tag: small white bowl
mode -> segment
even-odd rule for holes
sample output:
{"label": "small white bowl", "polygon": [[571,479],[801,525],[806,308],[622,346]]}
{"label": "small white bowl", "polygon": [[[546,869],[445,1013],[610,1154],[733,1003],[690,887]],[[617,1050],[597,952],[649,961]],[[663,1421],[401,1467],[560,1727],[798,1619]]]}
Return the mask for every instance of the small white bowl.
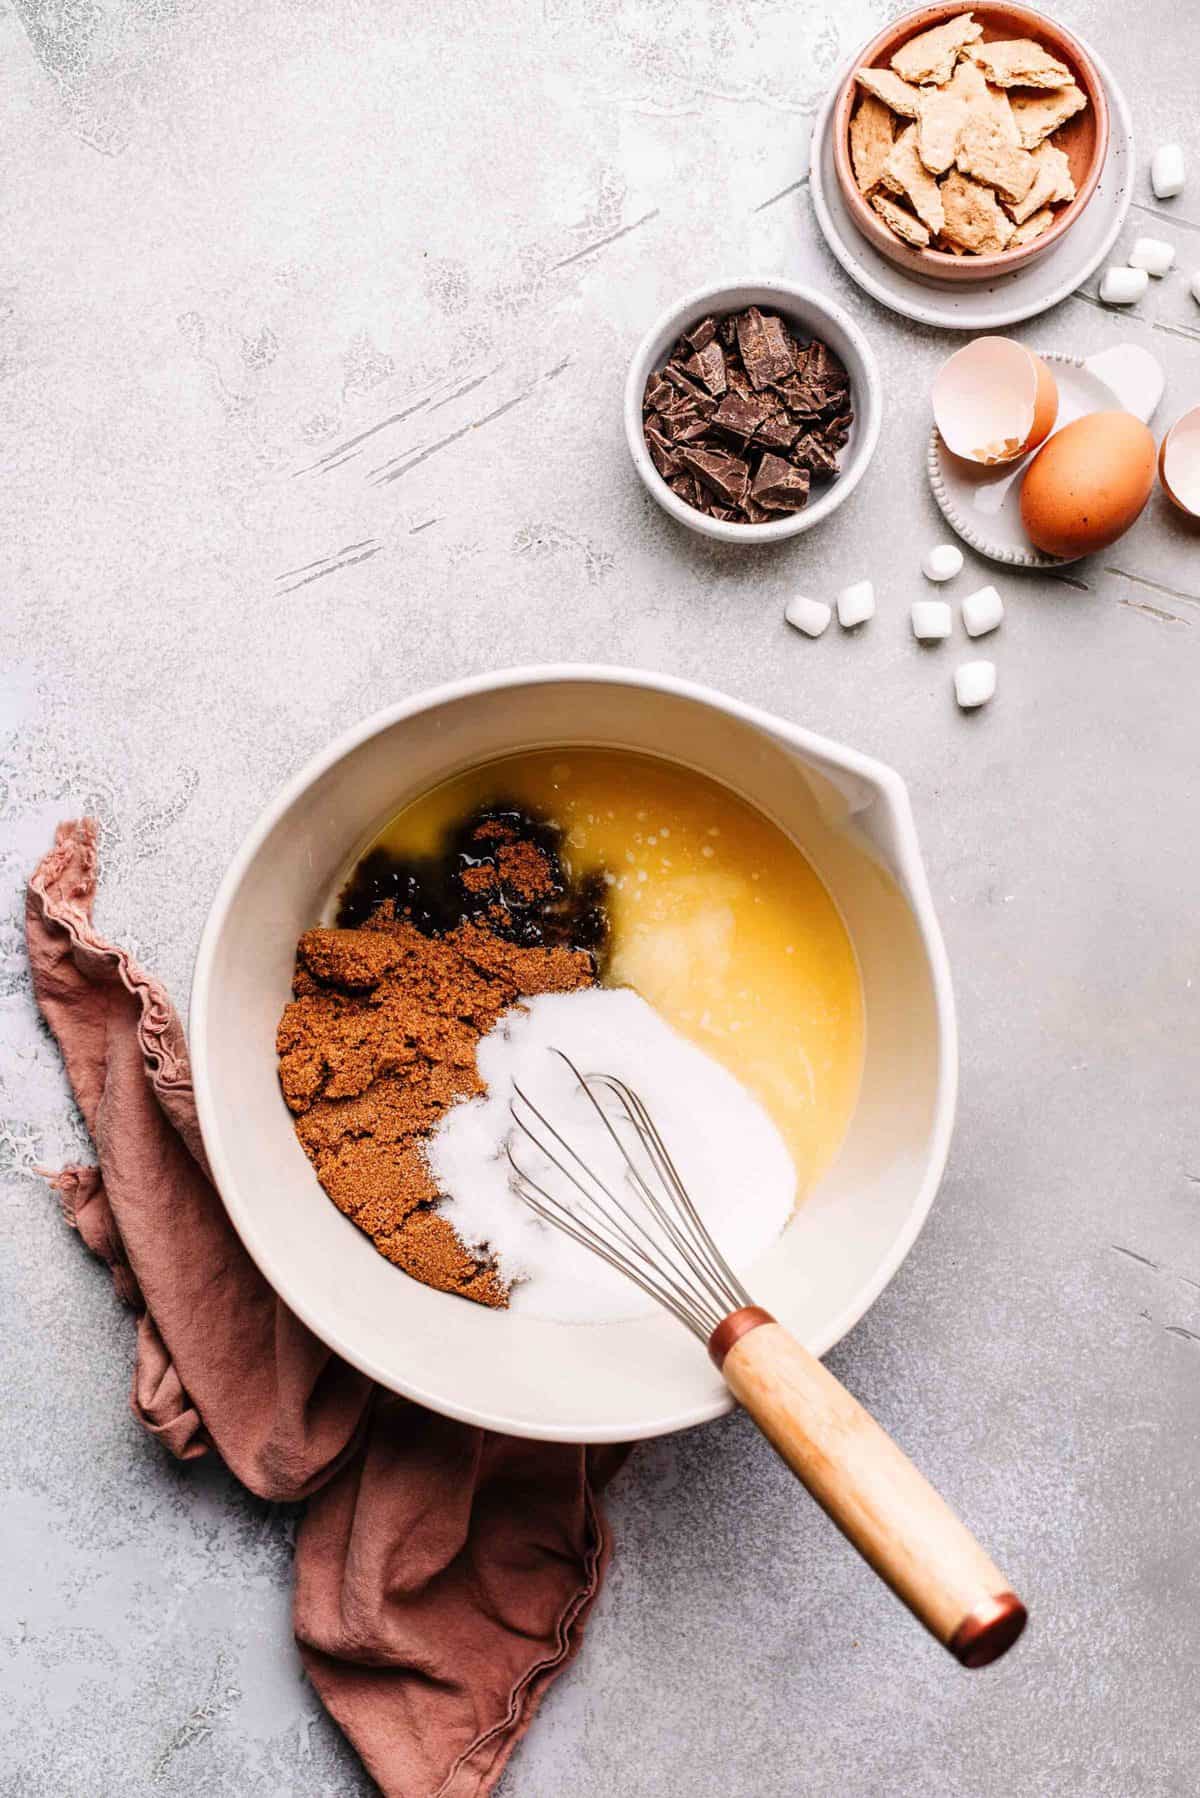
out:
{"label": "small white bowl", "polygon": [[662,755],[720,781],[758,806],[802,847],[840,909],[860,964],[867,1028],[860,1096],[841,1151],[746,1282],[751,1292],[816,1353],[823,1354],[853,1326],[899,1267],[922,1225],[943,1172],[953,1117],[957,1069],[954,1009],[949,973],[902,780],[892,770],[790,723],[683,680],[626,669],[571,665],[487,673],[410,699],[356,726],[301,770],[263,812],[219,887],[201,942],[193,987],[189,1037],[199,1121],[211,1172],[245,1246],[283,1300],[328,1346],[383,1385],[448,1416],[513,1435],[572,1442],[626,1441],[690,1427],[731,1409],[732,1397],[701,1347],[666,1313],[605,1324],[563,1323],[482,1308],[423,1286],[387,1261],[322,1192],[278,1088],[275,1029],[290,992],[297,936],[329,912],[353,859],[400,806],[461,770],[518,749],[598,744]]}
{"label": "small white bowl", "polygon": [[[719,285],[697,291],[675,305],[651,327],[633,356],[625,388],[625,425],[628,444],[635,467],[653,498],[677,521],[710,538],[743,544],[769,543],[807,531],[827,517],[850,496],[864,474],[878,443],[882,413],[881,381],[875,355],[860,329],[844,310],[809,287],[782,281]],[[642,403],[649,374],[665,362],[672,345],[682,333],[710,313],[718,316],[753,306],[781,315],[802,337],[819,339],[840,358],[850,377],[854,420],[839,474],[812,504],[769,523],[745,524],[712,518],[681,500],[659,474],[650,457],[643,433]]]}

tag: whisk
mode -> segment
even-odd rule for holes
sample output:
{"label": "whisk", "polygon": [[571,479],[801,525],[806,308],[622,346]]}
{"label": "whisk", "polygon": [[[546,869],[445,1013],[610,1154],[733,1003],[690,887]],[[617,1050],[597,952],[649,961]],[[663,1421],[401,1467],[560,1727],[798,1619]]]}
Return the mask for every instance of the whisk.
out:
{"label": "whisk", "polygon": [[1027,1611],[991,1559],[896,1444],[828,1370],[747,1293],[715,1245],[643,1101],[624,1081],[610,1074],[582,1074],[568,1056],[556,1050],[619,1152],[623,1191],[613,1190],[518,1084],[509,1105],[516,1132],[540,1157],[536,1179],[508,1142],[514,1189],[537,1214],[625,1275],[702,1341],[731,1391],[831,1520],[925,1627],[967,1668],[981,1667],[999,1658],[1019,1638]]}

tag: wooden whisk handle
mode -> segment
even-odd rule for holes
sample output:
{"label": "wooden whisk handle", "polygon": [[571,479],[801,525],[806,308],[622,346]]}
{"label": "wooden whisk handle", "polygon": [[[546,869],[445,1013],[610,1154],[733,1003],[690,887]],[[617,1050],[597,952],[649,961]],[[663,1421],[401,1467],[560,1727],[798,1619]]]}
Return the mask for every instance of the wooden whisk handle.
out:
{"label": "wooden whisk handle", "polygon": [[1025,1608],[989,1556],[897,1445],[827,1369],[766,1312],[752,1306],[725,1319],[710,1339],[709,1350],[730,1388],[776,1450],[849,1541],[935,1637],[966,1667],[980,1667],[998,1658],[1018,1639],[1026,1619]]}

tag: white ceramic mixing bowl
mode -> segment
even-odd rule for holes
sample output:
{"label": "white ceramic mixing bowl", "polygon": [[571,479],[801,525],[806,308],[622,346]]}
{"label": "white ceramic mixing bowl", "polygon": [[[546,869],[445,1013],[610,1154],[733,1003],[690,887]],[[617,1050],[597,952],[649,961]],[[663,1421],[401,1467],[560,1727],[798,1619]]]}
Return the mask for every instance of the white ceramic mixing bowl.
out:
{"label": "white ceramic mixing bowl", "polygon": [[363,722],[312,761],[265,810],[221,883],[202,937],[192,992],[190,1042],[200,1123],[213,1175],[245,1246],[283,1299],[334,1350],[381,1383],[446,1415],[501,1431],[541,1439],[600,1442],[650,1437],[709,1420],[732,1407],[731,1396],[698,1343],[667,1315],[603,1324],[565,1324],[488,1310],[424,1287],[387,1262],[325,1196],[297,1140],[278,1086],[273,1038],[289,995],[297,936],[327,914],[352,859],[400,806],[462,769],[525,748],[578,745],[618,746],[664,756],[718,779],[763,810],[800,844],[840,907],[860,963],[867,1019],[862,1092],[841,1153],[746,1282],[752,1294],[816,1353],[824,1353],[855,1324],[895,1272],[918,1234],[942,1175],[952,1125],[957,1071],[955,1018],[948,965],[925,879],[905,787],[892,770],[779,719],[682,680],[621,669],[570,665],[492,673],[425,693]]}

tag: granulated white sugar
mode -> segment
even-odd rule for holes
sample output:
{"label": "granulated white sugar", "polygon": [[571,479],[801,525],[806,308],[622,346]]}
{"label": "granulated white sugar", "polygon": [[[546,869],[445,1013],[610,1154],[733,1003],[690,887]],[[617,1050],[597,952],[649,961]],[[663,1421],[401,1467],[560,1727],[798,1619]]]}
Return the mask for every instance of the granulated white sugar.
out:
{"label": "granulated white sugar", "polygon": [[514,1190],[506,1148],[510,1140],[522,1167],[556,1196],[571,1201],[574,1189],[515,1130],[509,1108],[515,1082],[625,1204],[636,1203],[619,1151],[555,1049],[569,1057],[582,1074],[611,1073],[626,1082],[645,1103],[696,1207],[734,1271],[746,1271],[784,1228],[795,1204],[796,1174],[788,1149],[764,1108],[726,1068],[672,1030],[655,1010],[631,990],[594,988],[567,994],[536,996],[506,1014],[478,1044],[477,1062],[487,1095],[458,1103],[443,1116],[426,1152],[443,1200],[442,1212],[467,1246],[492,1253],[511,1289],[513,1311],[564,1321],[601,1321],[646,1314],[656,1307],[632,1282],[533,1212]]}

